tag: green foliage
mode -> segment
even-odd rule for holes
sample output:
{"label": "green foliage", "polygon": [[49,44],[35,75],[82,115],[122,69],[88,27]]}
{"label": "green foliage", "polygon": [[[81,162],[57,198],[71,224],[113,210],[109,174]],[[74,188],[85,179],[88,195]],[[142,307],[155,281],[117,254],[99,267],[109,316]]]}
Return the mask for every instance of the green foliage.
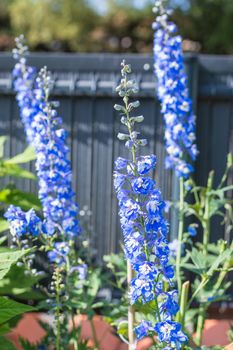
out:
{"label": "green foliage", "polygon": [[26,254],[29,252],[27,251],[5,251],[7,249],[4,249],[4,251],[0,251],[0,280],[8,273],[12,265],[14,264],[21,258]]}
{"label": "green foliage", "polygon": [[[150,26],[153,20],[152,8],[154,1],[150,0],[144,1],[138,8],[136,0],[107,0],[107,11],[97,12],[98,4],[94,8],[89,0],[43,0],[39,1],[29,0],[1,0],[0,5],[0,49],[10,49],[13,44],[13,36],[23,32],[28,39],[30,46],[36,49],[83,52],[101,52],[105,51],[114,52],[152,52],[152,42],[153,34]],[[232,38],[233,34],[232,24],[233,14],[233,5],[231,0],[188,0],[184,3],[170,0],[170,5],[175,9],[174,18],[184,38],[200,43],[201,52],[210,53],[233,54]],[[25,13],[30,13],[30,16],[25,16]]]}
{"label": "green foliage", "polygon": [[8,222],[4,219],[0,217],[0,233],[6,231],[9,227],[9,226]]}
{"label": "green foliage", "polygon": [[70,310],[75,309],[81,314],[86,314],[90,320],[95,314],[95,310],[105,307],[105,301],[97,301],[97,295],[99,291],[102,284],[103,278],[102,270],[99,268],[94,268],[96,269],[89,268],[88,273],[88,278],[85,280],[78,280],[77,275],[75,274],[71,275],[69,279],[69,284],[74,287],[69,290],[69,299],[66,303],[66,305]]}
{"label": "green foliage", "polygon": [[6,350],[16,350],[15,346],[12,343],[12,342],[5,337],[4,336],[0,336],[0,348]]}
{"label": "green foliage", "polygon": [[0,295],[5,295],[14,296],[18,299],[25,300],[40,300],[44,298],[44,295],[37,291],[32,288],[42,279],[46,276],[42,275],[33,275],[25,274],[25,267],[21,266],[13,265],[8,272],[0,281]]}
{"label": "green foliage", "polygon": [[[15,301],[2,296],[0,296],[0,348],[6,350],[15,350],[14,346],[4,335],[8,333],[11,329],[11,327],[15,325],[15,321],[17,321],[17,317],[26,312],[36,310],[32,307],[24,304],[19,303]],[[28,253],[28,251],[11,251],[6,248],[1,248],[0,253],[0,284],[4,280],[14,267],[17,261],[21,259],[24,255]],[[20,281],[21,286],[23,281]]]}
{"label": "green foliage", "polygon": [[[69,51],[78,51],[91,50],[91,45],[95,45],[95,41],[92,37],[92,31],[97,25],[99,16],[85,0],[43,0],[39,1],[27,0],[14,0],[9,7],[9,13],[12,25],[13,33],[17,35],[23,32],[27,36],[29,44],[32,48],[39,48],[43,47],[47,49],[55,47],[62,48]],[[25,16],[25,13],[30,13],[30,16]]]}
{"label": "green foliage", "polygon": [[[35,180],[36,176],[31,172],[23,168],[20,164],[24,164],[29,162],[35,159],[35,155],[34,150],[30,145],[21,153],[11,158],[4,159],[4,147],[7,140],[7,136],[0,136],[0,177],[9,177],[11,180],[19,178],[31,180]],[[19,190],[12,182],[5,187],[0,189],[0,211],[4,210],[6,205],[12,204],[16,206],[20,206],[24,210],[28,210],[32,208],[39,211],[41,209],[41,205],[38,197],[31,193]],[[0,232],[4,232],[8,227],[7,221],[0,217]]]}
{"label": "green foliage", "polygon": [[81,327],[77,327],[79,328],[73,328],[70,335],[70,345],[71,345],[75,348],[73,349],[84,350],[91,350],[91,349],[88,345],[88,340],[81,339]]}
{"label": "green foliage", "polygon": [[182,35],[186,38],[200,43],[202,52],[209,53],[233,54],[233,45],[232,41],[233,31],[232,23],[233,19],[233,4],[232,0],[189,0],[187,2],[189,6],[186,11],[185,11],[180,8],[175,11],[175,18]]}
{"label": "green foliage", "polygon": [[37,179],[36,178],[34,174],[27,170],[22,168],[19,166],[15,164],[9,164],[6,162],[1,162],[0,165],[0,177],[11,176],[18,178],[23,178],[33,180]]}
{"label": "green foliage", "polygon": [[7,139],[7,137],[3,136],[1,137],[0,138],[0,177],[11,176],[18,178],[32,179],[36,179],[35,175],[29,171],[21,167],[19,164],[26,163],[36,158],[35,157],[34,151],[32,147],[28,147],[23,153],[19,154],[14,157],[10,159],[3,159],[4,153],[4,145]]}
{"label": "green foliage", "polygon": [[126,262],[123,254],[115,254],[111,253],[113,254],[103,256],[103,259],[106,264],[106,266],[112,273],[114,277],[113,285],[117,287],[120,290],[124,290],[125,288],[127,277],[127,271]]}
{"label": "green foliage", "polygon": [[[27,163],[35,159],[35,152],[33,147],[29,145],[23,152],[9,159],[5,160],[5,163],[8,164],[20,164]],[[1,159],[3,156],[2,154]]]}
{"label": "green foliage", "polygon": [[233,342],[233,324],[231,324],[231,326],[228,332],[228,338],[230,342]]}
{"label": "green foliage", "polygon": [[38,345],[33,345],[26,340],[25,340],[21,338],[20,340],[20,344],[22,345],[23,350],[38,350]]}
{"label": "green foliage", "polygon": [[8,205],[12,204],[16,206],[20,206],[23,210],[28,210],[32,208],[39,211],[41,209],[41,205],[39,200],[37,196],[32,193],[25,192],[18,189],[13,185],[8,185],[0,191],[0,203],[3,203]]}
{"label": "green foliage", "polygon": [[[201,241],[194,243],[186,232],[183,236],[183,243],[186,247],[186,251],[181,261],[181,268],[190,271],[194,276],[194,281],[191,287],[191,296],[186,306],[187,313],[192,312],[192,322],[195,327],[196,324],[196,341],[198,346],[200,346],[206,317],[209,306],[215,301],[229,300],[228,291],[232,283],[226,281],[226,277],[233,268],[233,241],[230,245],[223,240],[219,240],[215,243],[210,243],[212,223],[213,218],[219,217],[222,218],[222,224],[226,224],[226,230],[229,234],[233,226],[232,205],[233,201],[228,195],[228,191],[233,190],[233,185],[225,186],[229,171],[232,167],[233,163],[232,155],[228,155],[226,170],[218,186],[214,188],[214,171],[210,172],[206,187],[197,186],[193,181],[189,180],[187,185],[191,185],[191,190],[185,193],[185,197],[189,193],[188,199],[185,203],[183,214],[188,218],[189,222],[199,223],[200,227],[199,233],[202,237]],[[194,301],[198,307],[193,310],[191,309]],[[182,272],[182,279],[185,280],[185,274]]]}
{"label": "green foliage", "polygon": [[17,302],[4,297],[0,297],[0,326],[16,316],[17,316],[26,312],[36,310],[33,307],[23,304]]}

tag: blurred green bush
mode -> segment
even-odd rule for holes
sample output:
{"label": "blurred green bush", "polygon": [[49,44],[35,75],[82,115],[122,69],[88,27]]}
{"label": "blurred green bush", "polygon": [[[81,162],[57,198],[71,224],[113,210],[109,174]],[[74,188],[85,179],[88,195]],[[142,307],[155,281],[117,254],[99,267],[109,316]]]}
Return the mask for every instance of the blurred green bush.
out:
{"label": "blurred green bush", "polygon": [[[89,0],[0,0],[0,50],[10,50],[14,44],[13,37],[21,33],[25,34],[32,49],[42,51],[91,52],[152,52],[153,34],[151,28],[153,17],[151,10],[154,0],[147,0],[140,2],[140,8],[135,7],[135,0],[107,0],[107,9],[103,12],[101,0],[94,7]],[[232,38],[233,34],[233,0],[169,0],[174,9],[174,17],[185,40],[184,48],[188,51],[198,51],[210,53],[233,54]]]}

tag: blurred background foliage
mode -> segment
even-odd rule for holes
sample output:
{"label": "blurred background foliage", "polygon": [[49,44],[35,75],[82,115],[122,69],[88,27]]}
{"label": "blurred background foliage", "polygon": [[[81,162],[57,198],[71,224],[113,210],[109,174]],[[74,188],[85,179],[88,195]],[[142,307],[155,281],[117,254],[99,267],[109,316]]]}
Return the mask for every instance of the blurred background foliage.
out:
{"label": "blurred background foliage", "polygon": [[[0,0],[0,51],[12,49],[14,36],[24,33],[32,49],[39,51],[93,52],[151,52],[152,48],[153,34],[151,28],[153,16],[151,11],[154,0],[51,0]],[[220,54],[233,54],[233,0],[168,0],[174,9],[173,17],[177,24],[184,39],[184,50],[189,51]]]}

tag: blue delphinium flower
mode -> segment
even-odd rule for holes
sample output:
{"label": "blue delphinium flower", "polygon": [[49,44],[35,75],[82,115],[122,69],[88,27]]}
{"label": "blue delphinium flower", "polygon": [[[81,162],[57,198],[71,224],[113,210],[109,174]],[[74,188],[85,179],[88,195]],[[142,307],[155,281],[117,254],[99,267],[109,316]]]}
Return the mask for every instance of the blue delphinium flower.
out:
{"label": "blue delphinium flower", "polygon": [[74,200],[74,193],[72,189],[72,183],[71,164],[69,158],[69,149],[67,145],[67,133],[62,127],[62,120],[57,115],[56,104],[49,101],[49,94],[52,82],[50,76],[47,71],[46,67],[42,69],[36,78],[36,73],[34,68],[28,66],[26,60],[25,55],[27,48],[23,42],[23,38],[16,39],[16,48],[14,51],[14,57],[19,60],[13,71],[14,81],[14,87],[17,93],[17,99],[20,110],[21,117],[27,136],[28,140],[34,147],[36,154],[36,169],[39,180],[39,197],[43,207],[43,211],[47,233],[52,235],[56,230],[70,237],[77,235],[79,232],[79,227],[77,217],[78,207]]}
{"label": "blue delphinium flower", "polygon": [[[170,252],[167,239],[168,231],[168,224],[164,217],[163,213],[165,206],[161,192],[156,187],[156,183],[149,175],[150,171],[154,170],[156,165],[156,158],[154,155],[144,156],[137,156],[138,148],[146,144],[146,139],[140,139],[140,133],[134,131],[134,127],[135,123],[141,122],[143,118],[133,117],[130,113],[133,109],[139,106],[139,102],[130,102],[129,99],[132,94],[137,91],[136,85],[134,81],[128,79],[128,75],[131,71],[130,66],[125,64],[123,60],[121,73],[122,75],[121,83],[117,88],[118,93],[123,99],[125,106],[115,105],[115,109],[122,112],[121,122],[127,127],[127,133],[118,135],[119,139],[125,141],[126,146],[130,151],[133,158],[129,160],[118,158],[115,163],[114,182],[120,209],[119,212],[124,239],[125,254],[134,271],[134,276],[131,280],[130,285],[129,297],[132,304],[138,302],[145,303],[152,302],[154,306],[156,324],[152,325],[151,321],[143,320],[135,329],[136,335],[138,339],[144,337],[150,333],[156,332],[161,343],[170,346],[171,349],[177,349],[180,344],[188,339],[181,331],[181,325],[172,320],[174,315],[178,312],[179,308],[177,301],[177,291],[165,291],[164,283],[172,285],[172,280],[174,276],[174,269],[169,262],[169,256]],[[161,335],[164,328],[164,336]]]}
{"label": "blue delphinium flower", "polygon": [[4,216],[8,221],[10,225],[10,230],[13,237],[19,237],[25,234],[29,234],[35,237],[39,235],[41,232],[45,233],[45,228],[43,224],[41,219],[38,217],[33,209],[31,209],[27,212],[24,212],[20,207],[16,207],[12,205],[10,205]]}
{"label": "blue delphinium flower", "polygon": [[72,267],[70,273],[71,271],[71,273],[75,271],[78,272],[79,276],[79,280],[84,281],[82,280],[86,280],[88,273],[88,266],[85,264],[80,264],[76,266],[74,266]]}
{"label": "blue delphinium flower", "polygon": [[147,336],[149,331],[152,330],[153,330],[151,322],[149,321],[142,320],[140,324],[136,327],[135,326],[135,331],[137,338],[137,339],[141,339]]}
{"label": "blue delphinium flower", "polygon": [[181,348],[180,344],[184,342],[187,342],[188,338],[187,337],[181,330],[181,326],[179,323],[166,320],[168,321],[159,322],[156,324],[154,328],[157,333],[159,341],[163,343],[171,344],[170,347],[172,349],[179,349]]}
{"label": "blue delphinium flower", "polygon": [[189,225],[188,228],[188,233],[191,237],[195,237],[197,234],[197,226],[199,225],[193,224],[191,225]]}
{"label": "blue delphinium flower", "polygon": [[66,258],[70,250],[70,247],[68,243],[66,242],[57,242],[54,244],[54,248],[53,250],[48,252],[48,257],[50,261],[57,264],[57,265],[61,265],[65,263],[66,262]]}
{"label": "blue delphinium flower", "polygon": [[16,92],[17,92],[16,99],[20,108],[20,113],[21,119],[23,123],[24,129],[29,143],[33,141],[34,137],[34,131],[31,126],[34,116],[38,113],[39,109],[39,101],[34,98],[34,83],[36,75],[36,69],[33,67],[27,65],[26,62],[27,62],[26,57],[28,53],[28,49],[24,42],[24,38],[22,35],[15,39],[16,43],[16,47],[13,51],[13,57],[18,61],[15,66],[12,73],[13,75],[14,81],[13,85]]}
{"label": "blue delphinium flower", "polygon": [[185,72],[184,60],[182,48],[182,40],[181,36],[177,34],[177,28],[175,24],[169,21],[169,16],[170,12],[165,10],[163,6],[163,0],[159,0],[155,2],[154,11],[158,14],[156,20],[153,24],[154,34],[154,51],[155,73],[158,83],[158,97],[161,103],[161,109],[165,122],[165,137],[166,149],[168,154],[166,160],[166,166],[175,170],[178,177],[188,178],[193,171],[193,167],[190,163],[195,160],[197,155],[197,148],[195,142],[196,138],[195,133],[195,116],[193,112],[192,101],[189,95],[187,84],[187,76]]}

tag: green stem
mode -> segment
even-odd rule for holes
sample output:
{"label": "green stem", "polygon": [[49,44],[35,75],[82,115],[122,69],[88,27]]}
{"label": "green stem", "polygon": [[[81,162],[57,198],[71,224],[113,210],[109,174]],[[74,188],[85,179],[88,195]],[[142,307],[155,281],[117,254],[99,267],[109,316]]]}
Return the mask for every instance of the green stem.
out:
{"label": "green stem", "polygon": [[196,338],[195,338],[197,346],[201,346],[202,340],[202,336],[205,322],[206,314],[206,306],[202,304],[199,307],[198,315],[197,326],[196,334]]}
{"label": "green stem", "polygon": [[[208,248],[210,237],[210,197],[208,193],[212,190],[214,173],[212,172],[211,171],[208,178],[207,189],[206,197],[205,202],[205,211],[204,213],[202,227],[203,225],[203,253],[206,257],[208,254]],[[204,327],[206,317],[206,313],[209,304],[203,304],[201,303],[199,307],[197,323],[196,336],[196,341],[198,346],[201,346],[202,338]]]}
{"label": "green stem", "polygon": [[181,323],[182,327],[182,329],[184,329],[185,323],[185,318],[187,305],[188,295],[189,291],[190,283],[191,282],[187,281],[183,283],[182,287],[180,303],[180,310],[177,316],[177,321]]}
{"label": "green stem", "polygon": [[158,301],[156,296],[156,292],[154,292],[155,296],[155,300],[156,312],[158,317],[158,321],[161,322],[161,316],[160,315]]}
{"label": "green stem", "polygon": [[209,199],[206,200],[206,205],[204,217],[203,228],[203,252],[206,257],[208,253],[208,247],[210,236],[210,223],[209,212],[209,208],[210,202],[209,204]]}
{"label": "green stem", "polygon": [[[135,311],[133,306],[129,304],[128,311],[128,333],[129,347],[128,345],[129,350],[133,350],[134,349],[135,341],[134,331],[135,315]],[[128,98],[125,98],[126,115],[127,119],[127,125],[130,137],[131,137],[133,131],[128,110]],[[127,261],[127,280],[128,286],[129,288],[131,284],[131,280],[133,279],[133,270],[131,265],[129,261]],[[135,177],[136,175],[136,150],[134,146],[133,146],[131,151],[133,164],[135,165],[134,170],[133,169]]]}
{"label": "green stem", "polygon": [[93,338],[95,347],[94,346],[94,350],[99,350],[99,343],[96,332],[95,326],[93,320],[93,318],[91,318],[90,321],[90,323],[92,331]]}
{"label": "green stem", "polygon": [[56,322],[56,350],[61,350],[61,332],[60,313],[60,279],[59,272],[57,269],[55,272],[55,284],[56,302],[55,318]]}
{"label": "green stem", "polygon": [[[132,305],[129,305],[128,310],[128,334],[129,346],[129,350],[133,350],[134,345],[135,341],[134,334],[135,313],[134,309]],[[127,261],[127,280],[128,286],[130,286],[132,278],[133,278],[133,270],[129,261]]]}
{"label": "green stem", "polygon": [[182,282],[181,273],[181,263],[182,243],[183,239],[184,223],[184,181],[182,177],[180,179],[180,187],[179,206],[179,221],[178,240],[178,246],[176,260],[176,272],[177,284],[178,288],[179,296],[181,295]]}
{"label": "green stem", "polygon": [[[199,314],[197,323],[196,340],[197,345],[200,346],[202,341],[202,335],[204,327],[206,315],[206,312],[211,303],[210,302],[203,305],[200,305],[199,310]],[[214,287],[213,286],[212,295],[213,295],[218,291],[221,286],[223,281],[227,274],[229,270],[228,270],[230,266],[231,262],[231,259],[230,259],[226,261],[223,266],[223,269],[219,275],[216,283]],[[233,242],[232,245],[233,247]]]}
{"label": "green stem", "polygon": [[196,289],[194,293],[190,299],[188,303],[187,308],[188,309],[191,305],[196,296],[204,286],[208,283],[209,279],[210,278],[204,277],[206,278],[203,278],[197,289]]}

